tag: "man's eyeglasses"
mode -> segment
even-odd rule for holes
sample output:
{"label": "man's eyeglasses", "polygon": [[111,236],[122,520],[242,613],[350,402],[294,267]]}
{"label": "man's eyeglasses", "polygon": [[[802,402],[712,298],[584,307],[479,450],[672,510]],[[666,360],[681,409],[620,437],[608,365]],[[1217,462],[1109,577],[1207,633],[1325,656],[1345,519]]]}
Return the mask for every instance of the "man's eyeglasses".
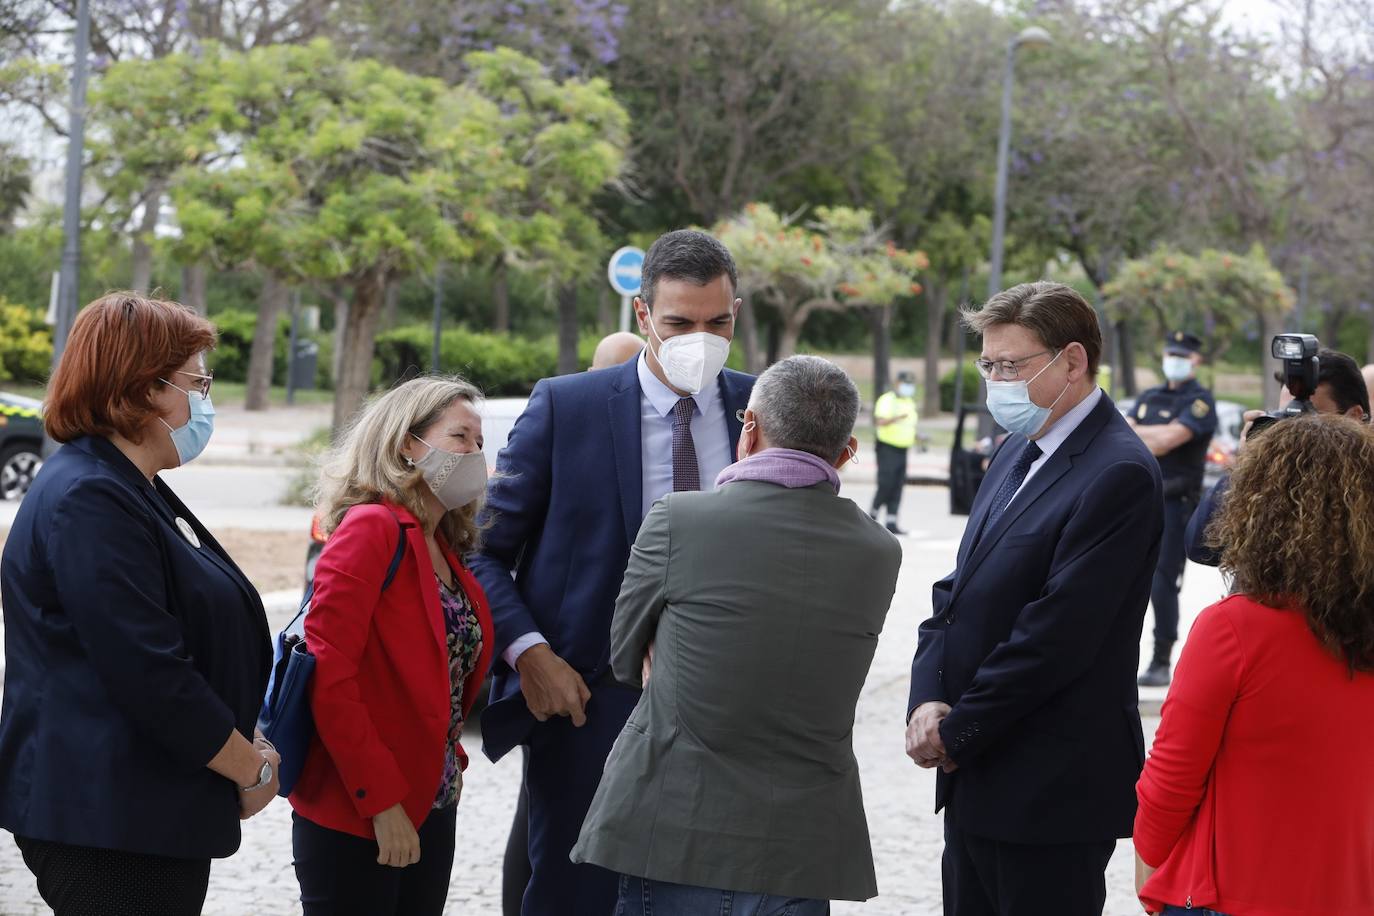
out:
{"label": "man's eyeglasses", "polygon": [[213,375],[202,375],[181,370],[177,370],[177,374],[183,375],[197,380],[196,384],[192,385],[191,390],[198,391],[203,399],[208,399],[213,379]]}
{"label": "man's eyeglasses", "polygon": [[977,359],[974,363],[982,378],[989,379],[996,377],[1003,380],[1018,380],[1020,369],[1029,361],[1039,356],[1048,355],[1056,351],[1047,350],[1031,354],[1025,357],[1013,360],[995,360]]}

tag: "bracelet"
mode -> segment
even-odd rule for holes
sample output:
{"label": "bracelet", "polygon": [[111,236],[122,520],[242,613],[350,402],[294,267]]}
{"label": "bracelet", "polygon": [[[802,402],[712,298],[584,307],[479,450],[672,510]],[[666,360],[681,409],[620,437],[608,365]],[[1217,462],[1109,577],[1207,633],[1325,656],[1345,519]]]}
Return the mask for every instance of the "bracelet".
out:
{"label": "bracelet", "polygon": [[260,744],[265,745],[267,749],[277,752],[277,750],[272,742],[262,735],[256,735],[253,742],[255,745]]}

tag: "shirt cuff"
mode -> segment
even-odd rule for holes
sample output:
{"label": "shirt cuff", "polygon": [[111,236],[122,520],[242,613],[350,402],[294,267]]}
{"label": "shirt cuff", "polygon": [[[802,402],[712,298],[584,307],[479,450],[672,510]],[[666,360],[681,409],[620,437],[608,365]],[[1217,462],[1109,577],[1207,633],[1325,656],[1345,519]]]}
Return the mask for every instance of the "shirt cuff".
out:
{"label": "shirt cuff", "polygon": [[522,653],[536,645],[543,644],[547,645],[549,641],[537,632],[530,632],[519,637],[502,653],[502,657],[505,662],[512,670],[516,670],[516,661]]}

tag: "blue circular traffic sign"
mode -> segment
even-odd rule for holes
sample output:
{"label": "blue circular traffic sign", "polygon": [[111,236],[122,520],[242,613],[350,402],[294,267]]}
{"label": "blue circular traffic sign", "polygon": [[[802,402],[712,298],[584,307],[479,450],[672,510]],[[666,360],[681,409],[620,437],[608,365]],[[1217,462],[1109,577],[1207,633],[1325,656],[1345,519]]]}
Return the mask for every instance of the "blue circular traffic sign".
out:
{"label": "blue circular traffic sign", "polygon": [[642,269],[645,257],[644,251],[636,247],[627,246],[619,249],[612,255],[608,267],[608,279],[613,290],[624,297],[640,295]]}

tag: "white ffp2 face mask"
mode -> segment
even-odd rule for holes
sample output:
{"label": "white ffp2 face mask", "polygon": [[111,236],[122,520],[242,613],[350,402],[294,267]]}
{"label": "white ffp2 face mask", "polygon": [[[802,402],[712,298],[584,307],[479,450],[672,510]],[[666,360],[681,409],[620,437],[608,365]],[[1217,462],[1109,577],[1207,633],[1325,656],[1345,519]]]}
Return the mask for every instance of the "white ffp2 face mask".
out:
{"label": "white ffp2 face mask", "polygon": [[730,349],[730,341],[718,335],[708,332],[696,332],[672,337],[665,340],[659,336],[650,314],[648,322],[651,332],[660,345],[656,355],[671,386],[692,395],[699,393],[706,385],[715,380],[725,365]]}

